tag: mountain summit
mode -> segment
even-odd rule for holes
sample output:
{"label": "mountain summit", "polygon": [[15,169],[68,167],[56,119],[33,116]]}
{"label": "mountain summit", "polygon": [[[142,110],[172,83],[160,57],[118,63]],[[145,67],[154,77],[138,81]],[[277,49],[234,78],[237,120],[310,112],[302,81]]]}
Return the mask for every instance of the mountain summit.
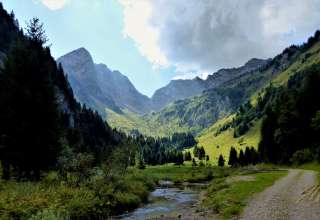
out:
{"label": "mountain summit", "polygon": [[121,114],[121,109],[127,108],[128,109],[139,114],[143,114],[148,113],[151,109],[150,101],[148,97],[138,92],[129,79],[118,71],[111,71],[105,64],[95,64],[89,52],[84,48],[80,48],[58,58],[57,62],[61,63],[69,79],[71,85],[74,90],[75,94],[79,101],[90,106],[91,107],[97,109],[100,113],[105,114],[105,107],[117,112]]}
{"label": "mountain summit", "polygon": [[154,110],[158,111],[174,101],[180,100],[194,96],[201,95],[203,91],[217,87],[228,81],[232,80],[257,70],[265,66],[268,62],[268,60],[258,59],[255,58],[250,60],[244,65],[240,67],[236,68],[222,69],[208,76],[207,80],[203,80],[198,77],[193,79],[185,80],[172,80],[168,85],[157,90],[152,97],[152,101],[154,108]]}

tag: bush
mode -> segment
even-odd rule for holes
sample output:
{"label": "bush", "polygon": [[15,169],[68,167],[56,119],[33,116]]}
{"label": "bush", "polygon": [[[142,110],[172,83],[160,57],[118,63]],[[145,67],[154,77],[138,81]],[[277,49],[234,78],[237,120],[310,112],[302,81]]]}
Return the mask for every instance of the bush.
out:
{"label": "bush", "polygon": [[304,150],[299,150],[294,153],[290,161],[294,164],[299,165],[309,162],[313,161],[313,159],[314,159],[311,151],[309,150],[311,149],[302,149]]}
{"label": "bush", "polygon": [[71,199],[67,201],[65,206],[69,213],[70,213],[70,217],[73,219],[89,219],[93,216],[97,216],[96,209],[96,204],[98,204],[98,200],[95,196],[94,192],[85,188],[84,188],[74,192]]}
{"label": "bush", "polygon": [[51,208],[49,208],[38,212],[34,215],[29,218],[29,220],[69,220],[70,218],[67,213],[62,214]]}

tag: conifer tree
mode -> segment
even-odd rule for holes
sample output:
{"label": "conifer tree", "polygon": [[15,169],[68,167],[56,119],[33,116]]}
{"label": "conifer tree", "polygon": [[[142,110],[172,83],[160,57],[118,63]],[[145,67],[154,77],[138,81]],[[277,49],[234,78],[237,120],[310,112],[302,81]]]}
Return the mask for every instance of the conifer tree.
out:
{"label": "conifer tree", "polygon": [[238,161],[239,161],[240,166],[244,166],[246,164],[246,160],[242,149],[241,148],[239,155]]}
{"label": "conifer tree", "polygon": [[218,159],[218,166],[220,167],[224,167],[225,163],[225,161],[222,155],[220,153],[220,155]]}
{"label": "conifer tree", "polygon": [[238,162],[237,152],[235,148],[233,147],[230,148],[229,158],[228,165],[233,166],[231,167],[237,166]]}

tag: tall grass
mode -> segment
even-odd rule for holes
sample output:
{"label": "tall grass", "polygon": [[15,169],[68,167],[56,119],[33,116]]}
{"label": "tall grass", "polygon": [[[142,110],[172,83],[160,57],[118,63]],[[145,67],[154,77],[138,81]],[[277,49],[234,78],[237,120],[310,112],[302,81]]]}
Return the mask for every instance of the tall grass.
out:
{"label": "tall grass", "polygon": [[75,185],[74,176],[69,174],[69,178],[65,179],[60,176],[55,172],[50,172],[39,182],[26,182],[4,181],[0,182],[0,219],[88,219],[104,219],[112,215],[119,214],[137,207],[142,203],[147,201],[149,192],[154,186],[154,181],[136,170],[130,170],[122,178],[115,180],[111,183],[102,176],[93,176],[79,184]]}

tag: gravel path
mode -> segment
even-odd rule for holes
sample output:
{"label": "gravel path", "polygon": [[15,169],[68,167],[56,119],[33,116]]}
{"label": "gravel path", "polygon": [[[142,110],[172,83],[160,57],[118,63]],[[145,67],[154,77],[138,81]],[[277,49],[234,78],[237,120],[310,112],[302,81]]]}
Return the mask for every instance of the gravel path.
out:
{"label": "gravel path", "polygon": [[275,184],[264,191],[256,195],[249,203],[242,214],[239,219],[250,220],[320,220],[320,186],[317,184],[316,173],[312,171],[298,170],[289,170],[288,175],[275,182]]}

